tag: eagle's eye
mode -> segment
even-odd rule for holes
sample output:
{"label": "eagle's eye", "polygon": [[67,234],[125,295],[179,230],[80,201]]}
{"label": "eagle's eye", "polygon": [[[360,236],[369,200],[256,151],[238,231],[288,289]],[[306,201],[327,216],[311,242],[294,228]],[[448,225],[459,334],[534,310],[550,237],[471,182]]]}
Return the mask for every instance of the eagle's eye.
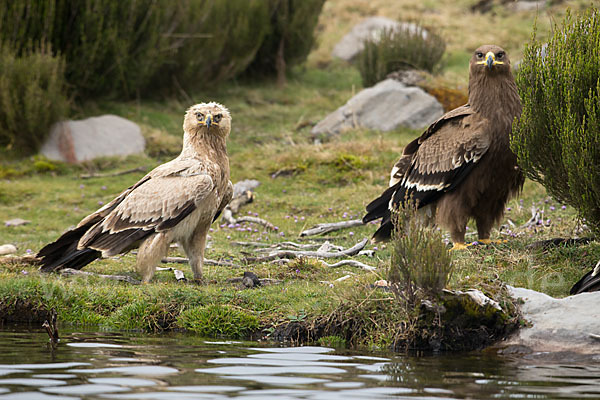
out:
{"label": "eagle's eye", "polygon": [[497,52],[496,58],[500,59],[504,57],[505,53],[503,52],[499,52],[498,54]]}
{"label": "eagle's eye", "polygon": [[222,118],[222,114],[218,113],[220,114],[218,114],[214,117],[214,121],[217,123],[219,123],[220,122]]}
{"label": "eagle's eye", "polygon": [[484,56],[482,52],[477,52],[476,54],[477,58],[483,58],[483,56]]}
{"label": "eagle's eye", "polygon": [[203,121],[204,117],[204,114],[200,113],[202,112],[198,112],[197,111],[196,116],[198,120],[199,121]]}

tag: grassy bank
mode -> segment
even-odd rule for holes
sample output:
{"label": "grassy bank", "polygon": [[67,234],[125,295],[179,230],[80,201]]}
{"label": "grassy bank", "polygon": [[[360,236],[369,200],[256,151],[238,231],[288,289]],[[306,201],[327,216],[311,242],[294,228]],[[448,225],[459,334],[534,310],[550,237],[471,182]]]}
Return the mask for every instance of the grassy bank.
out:
{"label": "grassy bank", "polygon": [[[150,285],[137,286],[91,277],[66,277],[39,274],[34,266],[0,262],[0,317],[4,319],[42,321],[51,308],[57,309],[60,323],[97,326],[103,329],[132,329],[150,331],[189,329],[204,335],[236,337],[306,338],[335,335],[354,344],[385,346],[397,340],[397,324],[408,317],[389,292],[370,288],[370,284],[385,277],[390,255],[387,245],[368,245],[374,257],[358,256],[354,259],[378,268],[374,273],[351,267],[329,268],[312,259],[298,259],[284,265],[272,262],[257,264],[243,262],[245,257],[255,249],[233,244],[243,241],[274,243],[288,240],[310,243],[297,235],[314,224],[362,217],[365,205],[382,191],[387,183],[389,170],[402,148],[420,132],[403,129],[385,133],[363,130],[349,131],[328,143],[317,145],[310,143],[310,125],[338,107],[362,86],[356,68],[326,58],[339,32],[329,32],[333,26],[327,19],[338,18],[347,25],[379,1],[355,1],[355,8],[340,6],[349,2],[327,2],[322,19],[320,45],[313,53],[306,67],[294,70],[285,89],[278,89],[272,82],[231,82],[207,92],[186,94],[190,98],[159,101],[111,102],[80,105],[77,118],[111,112],[138,122],[148,140],[148,155],[116,159],[103,159],[73,167],[40,159],[5,160],[0,163],[0,222],[19,217],[32,222],[20,227],[0,226],[0,243],[15,243],[21,255],[33,253],[143,176],[144,172],[104,178],[80,179],[80,175],[94,172],[111,173],[142,166],[149,170],[179,153],[183,113],[191,103],[212,100],[225,104],[234,115],[229,147],[233,182],[249,178],[261,181],[255,200],[241,211],[258,215],[279,227],[275,232],[253,225],[231,227],[214,224],[206,257],[234,263],[240,267],[205,266],[206,286],[178,283],[171,272],[158,272]],[[450,286],[454,288],[476,287],[498,299],[500,282],[539,290],[554,296],[565,296],[579,276],[600,258],[600,245],[531,250],[525,247],[534,241],[563,236],[586,235],[573,211],[548,198],[543,187],[528,181],[520,198],[511,201],[506,213],[504,234],[495,229],[492,237],[511,239],[506,244],[485,247],[480,245],[454,255],[455,269]],[[518,14],[490,16],[504,24],[498,36],[479,36],[476,44],[448,35],[449,47],[443,78],[466,83],[468,54],[483,38],[501,44],[507,39],[509,51],[518,54],[529,36],[534,15]],[[135,255],[130,254],[117,258],[98,261],[85,268],[88,272],[134,275]],[[327,234],[332,243],[347,248],[375,232],[375,224]],[[241,276],[246,270],[278,282],[251,290],[227,280]],[[441,31],[454,29],[456,23],[450,2],[439,2]],[[544,224],[531,228],[522,227],[531,216],[531,206],[542,209]],[[476,20],[473,35],[483,34],[485,16],[465,15]],[[416,14],[422,2],[407,1],[407,8]],[[176,268],[191,276],[188,265],[172,265]],[[561,16],[565,5],[551,9]],[[542,31],[548,24],[540,18]],[[177,248],[170,255],[183,255]]]}

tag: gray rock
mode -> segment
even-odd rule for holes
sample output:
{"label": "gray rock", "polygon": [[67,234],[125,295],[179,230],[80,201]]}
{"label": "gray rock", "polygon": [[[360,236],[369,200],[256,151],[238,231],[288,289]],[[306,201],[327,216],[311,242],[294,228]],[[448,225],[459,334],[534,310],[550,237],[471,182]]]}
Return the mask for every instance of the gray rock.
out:
{"label": "gray rock", "polygon": [[432,96],[417,87],[408,87],[394,79],[387,79],[370,88],[364,89],[352,98],[344,105],[326,117],[311,129],[312,137],[323,138],[353,128],[361,127],[383,131],[389,131],[401,126],[417,129],[421,129],[429,125],[443,114],[443,109],[440,103]]}
{"label": "gray rock", "polygon": [[103,156],[120,156],[144,152],[145,142],[138,125],[124,118],[113,115],[104,115],[83,120],[72,120],[59,122],[52,127],[49,137],[42,147],[41,154],[50,159],[72,163],[89,160]]}
{"label": "gray rock", "polygon": [[507,4],[507,9],[514,12],[528,12],[537,11],[542,9],[546,6],[547,0],[540,0],[526,1],[520,0],[522,1],[513,1]]}
{"label": "gray rock", "polygon": [[513,298],[521,298],[524,302],[521,306],[524,319],[530,322],[532,326],[522,328],[501,345],[516,346],[526,346],[537,352],[545,352],[570,351],[582,353],[600,353],[600,313],[597,308],[600,303],[600,292],[584,293],[559,299],[529,289],[509,287]]}
{"label": "gray rock", "polygon": [[12,226],[20,226],[25,225],[30,223],[30,221],[29,220],[25,220],[21,218],[15,218],[5,221],[5,226],[9,227]]}
{"label": "gray rock", "polygon": [[[352,61],[364,48],[364,41],[368,39],[373,39],[378,40],[381,34],[385,30],[408,30],[414,33],[418,28],[417,24],[401,22],[383,17],[370,17],[365,19],[353,27],[351,31],[344,36],[334,47],[332,53],[332,57],[342,59],[348,61]],[[427,33],[423,28],[423,36],[427,38]]]}
{"label": "gray rock", "polygon": [[4,255],[13,254],[17,252],[17,247],[11,244],[3,244],[5,245],[0,245],[0,255]]}

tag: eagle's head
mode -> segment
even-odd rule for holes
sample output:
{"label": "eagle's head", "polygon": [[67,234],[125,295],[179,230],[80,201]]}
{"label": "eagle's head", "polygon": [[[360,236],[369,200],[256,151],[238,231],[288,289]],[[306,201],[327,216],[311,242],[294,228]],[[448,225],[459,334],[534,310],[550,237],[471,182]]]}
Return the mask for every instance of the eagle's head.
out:
{"label": "eagle's head", "polygon": [[202,103],[191,106],[187,111],[185,116],[183,125],[184,131],[193,136],[201,133],[205,134],[201,136],[212,135],[216,135],[225,138],[229,135],[231,127],[231,116],[227,108],[220,104],[215,102]]}
{"label": "eagle's head", "polygon": [[492,75],[499,74],[505,74],[510,72],[511,66],[509,58],[504,49],[495,45],[483,45],[476,49],[473,54],[470,61],[470,75],[490,74]]}

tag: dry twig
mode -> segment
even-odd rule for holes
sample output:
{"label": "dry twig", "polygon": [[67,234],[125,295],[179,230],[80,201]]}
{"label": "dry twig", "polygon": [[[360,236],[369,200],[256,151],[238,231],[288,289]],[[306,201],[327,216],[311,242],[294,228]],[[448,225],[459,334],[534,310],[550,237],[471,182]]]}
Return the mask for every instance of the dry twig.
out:
{"label": "dry twig", "polygon": [[119,176],[132,173],[139,172],[144,172],[148,169],[144,166],[126,170],[113,173],[95,173],[80,175],[79,178],[82,179],[99,178],[110,177]]}
{"label": "dry twig", "polygon": [[308,236],[324,234],[330,232],[338,230],[350,228],[365,225],[361,220],[350,220],[346,221],[343,221],[331,223],[325,223],[319,224],[300,233],[300,237]]}
{"label": "dry twig", "polygon": [[[220,266],[224,266],[238,268],[242,267],[238,265],[227,261],[220,261],[209,259],[204,259],[204,265]],[[166,257],[161,260],[162,263],[172,263],[185,264],[189,264],[189,259],[184,257]]]}
{"label": "dry twig", "polygon": [[141,284],[141,281],[135,279],[129,276],[121,275],[112,275],[98,274],[90,272],[78,270],[70,268],[60,269],[60,274],[65,276],[69,275],[90,276],[94,276],[105,279],[113,280],[122,281],[135,285]]}
{"label": "dry twig", "polygon": [[307,251],[279,250],[265,256],[257,257],[248,257],[244,260],[247,262],[257,263],[270,261],[278,259],[287,258],[309,257],[318,258],[336,258],[344,256],[351,256],[355,255],[366,246],[368,239],[366,238],[347,250],[333,252],[317,251]]}
{"label": "dry twig", "polygon": [[351,266],[363,269],[367,271],[372,271],[376,270],[376,267],[371,266],[355,260],[351,260],[349,259],[347,260],[343,260],[336,263],[330,264],[326,262],[321,260],[321,263],[327,267],[334,268],[349,265],[347,266]]}

